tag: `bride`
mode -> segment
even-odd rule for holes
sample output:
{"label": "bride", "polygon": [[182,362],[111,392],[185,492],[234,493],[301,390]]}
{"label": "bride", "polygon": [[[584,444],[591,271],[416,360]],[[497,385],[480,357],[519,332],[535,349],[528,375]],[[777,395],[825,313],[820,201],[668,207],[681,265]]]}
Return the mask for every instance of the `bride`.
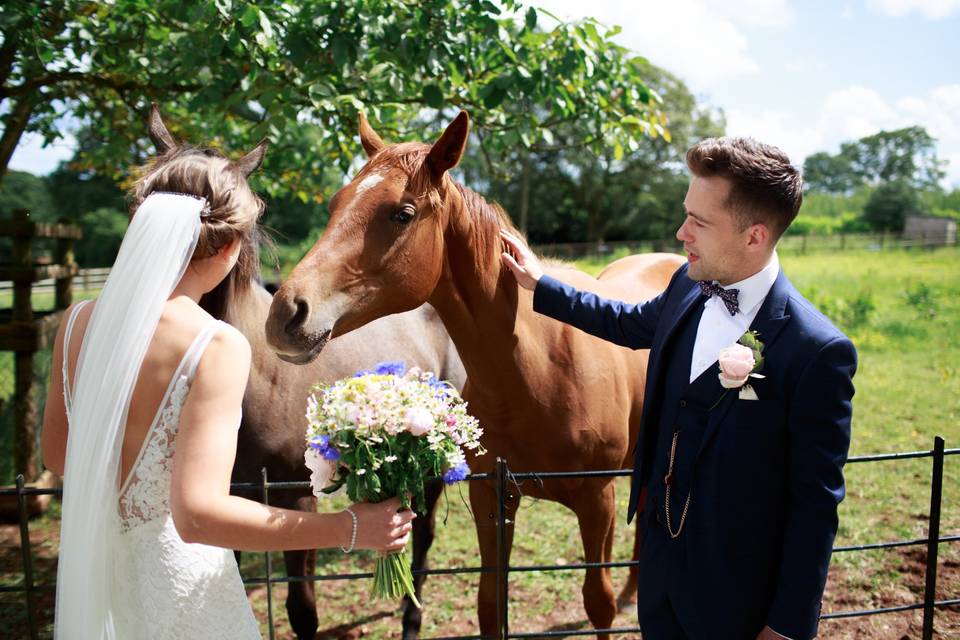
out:
{"label": "bride", "polygon": [[46,466],[65,477],[55,619],[56,638],[260,638],[231,549],[256,551],[339,547],[347,553],[357,547],[391,552],[405,547],[414,513],[400,511],[397,499],[378,504],[357,504],[335,515],[276,509],[228,493],[251,355],[249,344],[240,332],[208,315],[197,302],[235,270],[250,270],[257,258],[252,240],[263,205],[246,183],[246,177],[262,163],[264,143],[235,163],[213,151],[178,145],[163,125],[155,106],[151,112],[150,133],[162,155],[145,168],[132,190],[133,216],[108,279],[97,301],[77,303],[67,311],[54,345],[52,376],[43,422],[42,447]]}

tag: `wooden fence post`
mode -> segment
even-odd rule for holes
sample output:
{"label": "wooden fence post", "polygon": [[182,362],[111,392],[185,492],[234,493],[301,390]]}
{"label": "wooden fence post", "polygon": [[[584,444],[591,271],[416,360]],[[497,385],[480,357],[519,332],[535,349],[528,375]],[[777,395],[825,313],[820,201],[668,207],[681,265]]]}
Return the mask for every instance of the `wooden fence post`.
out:
{"label": "wooden fence post", "polygon": [[[73,276],[69,269],[64,278],[57,278],[55,281],[55,310],[64,310],[72,304],[72,284]],[[74,238],[59,238],[56,242],[56,248],[55,263],[62,266],[70,268],[74,265]],[[70,223],[66,218],[59,221],[63,224]]]}
{"label": "wooden fence post", "polygon": [[[35,445],[36,403],[33,364],[33,352],[17,350],[15,354],[14,448],[14,460],[15,472],[33,480],[37,476]],[[13,301],[12,322],[30,324],[34,319],[31,301],[31,289],[32,283],[30,279],[15,279],[13,283]],[[26,269],[32,266],[31,237],[13,237],[13,266]],[[14,220],[18,222],[29,222],[29,212],[24,209],[14,211]]]}

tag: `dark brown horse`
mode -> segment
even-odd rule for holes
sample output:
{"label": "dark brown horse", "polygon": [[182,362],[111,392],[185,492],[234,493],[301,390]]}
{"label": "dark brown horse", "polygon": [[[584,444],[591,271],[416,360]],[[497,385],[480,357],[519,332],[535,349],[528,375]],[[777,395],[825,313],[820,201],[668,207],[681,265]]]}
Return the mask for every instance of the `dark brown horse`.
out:
{"label": "dark brown horse", "polygon": [[[468,116],[462,112],[433,146],[414,142],[387,147],[362,117],[359,136],[371,160],[332,200],[330,221],[325,232],[275,295],[267,326],[267,340],[288,360],[315,354],[379,318],[430,303],[436,308],[456,345],[468,375],[464,395],[485,430],[483,442],[490,454],[470,462],[478,472],[491,471],[496,457],[505,457],[513,471],[592,470],[629,466],[642,406],[647,354],[618,347],[533,312],[530,296],[501,265],[501,228],[513,229],[503,213],[446,175],[460,160],[468,137]],[[615,516],[614,485],[609,477],[552,481],[523,489],[525,495],[557,501],[576,512],[587,562],[610,560]],[[566,266],[550,269],[558,278],[609,297],[635,301],[651,298],[663,289],[682,260],[677,256],[663,254],[629,258],[612,266],[599,280]],[[608,569],[587,570],[582,590],[586,612],[595,629],[609,627],[617,610]],[[496,533],[491,520],[497,509],[493,484],[471,482],[470,493],[484,567],[496,564]],[[496,633],[496,587],[493,573],[483,573],[479,582],[479,620],[482,634]],[[622,594],[626,600],[636,600],[636,576],[633,572]],[[507,502],[508,518],[514,522],[519,500]],[[512,527],[507,532],[508,544],[512,544]]]}
{"label": "dark brown horse", "polygon": [[[233,482],[261,482],[261,468],[266,468],[269,479],[288,481],[309,480],[309,472],[304,463],[306,419],[306,402],[311,386],[318,382],[327,383],[350,375],[383,360],[402,360],[430,371],[462,388],[465,378],[464,370],[454,347],[435,311],[428,306],[377,321],[343,339],[332,342],[321,356],[302,366],[281,361],[267,343],[264,330],[272,295],[261,285],[258,270],[242,283],[230,278],[201,300],[201,304],[217,318],[225,320],[244,333],[252,347],[251,372],[243,403],[243,419],[239,434],[237,457],[233,473]],[[286,604],[291,625],[299,639],[314,639],[318,624],[312,581],[289,582]],[[429,517],[418,518],[414,538],[415,566],[423,566],[427,549],[432,541],[433,508],[440,491],[435,487],[427,496],[431,506]],[[316,500],[309,491],[274,491],[270,497],[271,504],[308,511],[317,509]],[[295,551],[284,553],[288,577],[314,575],[316,551]],[[176,144],[155,108],[151,114],[150,129],[151,137],[161,154]],[[404,624],[415,623],[418,629],[419,613],[409,606]],[[198,158],[222,158],[216,151],[197,149]]]}

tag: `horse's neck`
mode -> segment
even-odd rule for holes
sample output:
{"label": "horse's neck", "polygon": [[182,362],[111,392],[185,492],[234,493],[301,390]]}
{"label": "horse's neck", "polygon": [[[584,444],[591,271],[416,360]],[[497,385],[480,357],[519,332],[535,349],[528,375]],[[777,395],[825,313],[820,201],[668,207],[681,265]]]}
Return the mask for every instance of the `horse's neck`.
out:
{"label": "horse's neck", "polygon": [[252,346],[261,342],[265,344],[265,325],[272,299],[271,295],[263,286],[256,282],[251,282],[249,286],[239,292],[230,292],[226,300],[223,320],[227,322],[239,330],[248,338]]}
{"label": "horse's neck", "polygon": [[519,291],[515,278],[501,266],[502,241],[499,236],[499,224],[494,218],[466,210],[461,200],[457,199],[445,239],[446,248],[443,271],[437,286],[429,301],[437,310],[463,361],[472,388],[491,391],[504,384],[510,384],[524,374],[517,356],[524,345],[515,343],[529,333],[521,329],[534,314],[527,293]]}
{"label": "horse's neck", "polygon": [[227,296],[222,319],[240,331],[247,339],[251,347],[251,369],[257,372],[268,379],[274,379],[284,375],[285,370],[267,342],[265,331],[266,321],[272,300],[271,294],[260,284],[254,281],[249,286],[238,292],[231,291]]}

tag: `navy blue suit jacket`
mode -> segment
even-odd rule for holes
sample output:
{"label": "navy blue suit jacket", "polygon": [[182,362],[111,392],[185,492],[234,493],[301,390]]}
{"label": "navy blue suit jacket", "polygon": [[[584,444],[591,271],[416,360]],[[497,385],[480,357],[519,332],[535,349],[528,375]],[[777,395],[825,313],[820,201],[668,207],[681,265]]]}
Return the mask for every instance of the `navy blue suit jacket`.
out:
{"label": "navy blue suit jacket", "polygon": [[[750,381],[760,400],[742,400],[736,391],[727,394],[708,414],[708,421],[694,466],[690,514],[683,535],[690,576],[679,578],[690,612],[709,626],[712,612],[730,611],[729,607],[764,606],[769,627],[795,640],[815,637],[821,601],[838,521],[837,508],[844,496],[843,466],[848,454],[856,352],[850,340],[798,293],[781,271],[751,326],[765,345],[763,378]],[[534,309],[609,341],[635,349],[650,348],[641,430],[637,445],[628,520],[635,514],[641,488],[649,482],[661,407],[665,348],[680,319],[705,299],[683,265],[660,296],[638,305],[603,299],[544,276],[534,291]],[[639,519],[638,526],[650,527],[650,510]]]}

